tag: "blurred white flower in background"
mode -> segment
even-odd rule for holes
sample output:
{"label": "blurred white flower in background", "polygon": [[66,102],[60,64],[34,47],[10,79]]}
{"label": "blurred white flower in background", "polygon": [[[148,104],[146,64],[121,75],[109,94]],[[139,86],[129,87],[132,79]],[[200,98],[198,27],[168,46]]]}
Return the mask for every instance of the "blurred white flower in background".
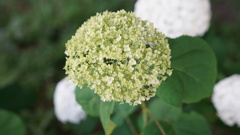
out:
{"label": "blurred white flower in background", "polygon": [[59,82],[58,83],[55,90],[54,95],[54,104],[55,114],[58,119],[59,120],[63,123],[69,122],[74,124],[78,124],[79,122],[85,118],[86,118],[86,114],[82,108],[81,105],[78,104],[75,98],[75,89],[76,85],[71,81],[65,79],[67,78],[65,78]]}
{"label": "blurred white flower in background", "polygon": [[217,114],[224,123],[230,126],[232,126],[235,124],[237,124],[239,128],[240,126],[240,75],[238,75],[236,74],[222,80],[215,85],[214,90],[212,97],[212,101],[217,111]]}
{"label": "blurred white flower in background", "polygon": [[208,29],[210,24],[211,14],[211,8],[210,1],[208,0],[139,0],[135,3],[135,7],[134,11],[136,15],[137,16],[145,20],[149,20],[150,22],[154,23],[154,26],[159,29],[159,31],[163,32],[167,37],[175,38],[183,35],[196,36],[202,36]]}

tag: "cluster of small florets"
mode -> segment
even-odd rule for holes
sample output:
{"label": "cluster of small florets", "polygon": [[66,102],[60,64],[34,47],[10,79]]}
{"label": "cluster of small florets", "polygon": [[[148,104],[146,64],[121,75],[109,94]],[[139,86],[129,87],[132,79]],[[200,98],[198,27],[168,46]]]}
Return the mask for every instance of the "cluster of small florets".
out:
{"label": "cluster of small florets", "polygon": [[157,31],[153,26],[153,24],[147,21],[143,21],[139,18],[135,17],[134,13],[122,10],[117,12],[110,12],[106,11],[91,18],[87,21],[79,28],[74,36],[67,42],[65,53],[67,57],[65,68],[66,72],[71,80],[72,80],[81,88],[85,83],[99,95],[103,101],[118,101],[122,103],[125,102],[132,105],[141,104],[142,101],[148,100],[155,95],[156,89],[160,84],[169,75],[173,72],[170,68],[170,50],[169,45],[163,34]]}

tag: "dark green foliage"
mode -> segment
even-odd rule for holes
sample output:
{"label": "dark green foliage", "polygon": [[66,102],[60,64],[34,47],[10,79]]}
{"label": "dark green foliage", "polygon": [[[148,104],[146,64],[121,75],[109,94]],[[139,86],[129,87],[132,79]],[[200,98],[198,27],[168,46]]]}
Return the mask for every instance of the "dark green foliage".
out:
{"label": "dark green foliage", "polygon": [[17,85],[12,85],[5,87],[1,89],[0,90],[0,108],[6,109],[14,111],[18,111],[22,109],[26,109],[26,108],[31,106],[34,102],[36,99],[36,94],[29,90],[23,88]]}
{"label": "dark green foliage", "polygon": [[97,128],[99,121],[99,119],[94,117],[88,116],[87,117],[87,118],[80,122],[82,123],[76,125],[75,124],[73,128],[76,133],[83,134],[83,135],[88,134],[93,134],[95,128]]}
{"label": "dark green foliage", "polygon": [[23,122],[19,116],[11,112],[4,110],[0,109],[0,135],[26,135],[26,130],[25,126]]}
{"label": "dark green foliage", "polygon": [[194,112],[193,112],[189,114],[181,114],[178,119],[175,120],[173,124],[173,127],[176,135],[207,135],[211,135],[211,130],[205,118],[198,114]]}

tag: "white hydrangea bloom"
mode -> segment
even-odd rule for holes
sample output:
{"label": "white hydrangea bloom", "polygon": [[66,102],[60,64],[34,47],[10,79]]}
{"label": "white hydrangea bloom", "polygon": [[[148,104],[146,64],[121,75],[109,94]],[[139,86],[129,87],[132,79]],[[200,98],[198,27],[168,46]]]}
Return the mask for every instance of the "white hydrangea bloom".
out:
{"label": "white hydrangea bloom", "polygon": [[210,22],[211,16],[211,8],[209,0],[138,0],[135,5],[135,7],[134,11],[136,15],[137,16],[145,20],[149,20],[150,22],[154,23],[155,27],[159,29],[159,31],[163,32],[167,37],[175,38],[183,35],[196,36],[201,36],[208,30]]}
{"label": "white hydrangea bloom", "polygon": [[78,104],[75,98],[75,93],[74,93],[76,85],[71,81],[67,80],[65,78],[59,82],[56,87],[54,94],[54,106],[56,117],[63,123],[69,122],[75,124],[79,123],[82,119],[86,118],[86,114],[82,108],[81,105]]}
{"label": "white hydrangea bloom", "polygon": [[212,97],[212,101],[217,111],[217,113],[221,120],[226,124],[230,126],[232,126],[235,124],[237,124],[240,128],[240,75],[238,75],[236,74],[222,80],[215,85],[214,90]]}

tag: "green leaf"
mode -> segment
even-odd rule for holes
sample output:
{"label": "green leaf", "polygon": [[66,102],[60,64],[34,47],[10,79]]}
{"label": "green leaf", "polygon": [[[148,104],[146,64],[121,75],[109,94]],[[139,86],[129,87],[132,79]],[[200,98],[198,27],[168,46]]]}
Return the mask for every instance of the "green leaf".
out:
{"label": "green leaf", "polygon": [[170,47],[172,51],[172,60],[171,58],[172,64],[173,72],[172,76],[168,77],[166,81],[161,84],[157,90],[157,94],[160,98],[162,100],[168,103],[177,106],[181,106],[182,102],[187,103],[191,103],[196,102],[204,98],[209,96],[212,92],[213,88],[216,78],[216,60],[215,56],[213,52],[207,43],[199,38],[196,38],[187,36],[183,36],[176,39],[169,39]]}
{"label": "green leaf", "polygon": [[202,116],[194,112],[189,113],[191,114],[181,114],[177,120],[173,123],[173,127],[176,134],[177,135],[211,135],[211,131],[210,127],[207,122],[205,118]]}
{"label": "green leaf", "polygon": [[158,99],[153,99],[155,100],[151,101],[148,107],[149,109],[155,117],[157,120],[162,121],[169,121],[169,122],[174,120],[182,113],[181,109],[166,103]]}
{"label": "green leaf", "polygon": [[99,116],[100,101],[100,97],[96,94],[93,93],[95,92],[88,87],[87,88],[87,84],[85,84],[82,88],[81,90],[79,87],[76,87],[75,92],[77,102],[81,105],[85,112],[87,112],[88,115],[96,117],[97,116]]}
{"label": "green leaf", "polygon": [[15,115],[14,113],[4,110],[0,110],[0,135],[26,135],[26,129],[24,124],[18,115]]}
{"label": "green leaf", "polygon": [[113,131],[117,125],[113,122],[110,120],[110,116],[113,112],[114,106],[114,102],[101,102],[100,107],[100,119],[104,129],[106,135],[110,135]]}
{"label": "green leaf", "polygon": [[137,106],[130,106],[130,105],[126,103],[124,104],[120,104],[119,102],[115,102],[115,104],[114,113],[112,118],[113,122],[117,124],[118,125],[122,125],[122,124],[124,121],[126,116],[131,115],[137,108]]}

